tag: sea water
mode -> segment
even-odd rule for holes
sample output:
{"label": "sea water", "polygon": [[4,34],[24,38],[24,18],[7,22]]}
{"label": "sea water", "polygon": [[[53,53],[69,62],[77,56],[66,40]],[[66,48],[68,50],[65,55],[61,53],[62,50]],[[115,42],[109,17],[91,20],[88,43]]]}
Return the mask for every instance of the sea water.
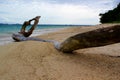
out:
{"label": "sea water", "polygon": [[[0,45],[3,45],[9,43],[14,42],[14,41],[11,36],[12,36],[13,33],[18,33],[20,30],[22,25],[20,24],[0,24]],[[79,27],[84,25],[47,25],[49,24],[45,25],[46,24],[42,25],[38,25],[31,36],[35,36],[40,35],[51,32],[54,32],[58,30],[70,27],[74,27],[78,26]],[[27,30],[30,28],[28,25]],[[85,24],[84,26],[86,26]]]}

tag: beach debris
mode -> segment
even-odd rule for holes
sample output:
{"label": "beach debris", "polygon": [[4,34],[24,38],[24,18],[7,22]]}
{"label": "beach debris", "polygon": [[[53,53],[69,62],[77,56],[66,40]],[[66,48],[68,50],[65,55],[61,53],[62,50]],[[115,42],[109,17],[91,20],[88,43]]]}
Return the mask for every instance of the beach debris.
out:
{"label": "beach debris", "polygon": [[[13,34],[12,37],[15,41],[22,41],[29,40],[29,38],[26,38],[29,37],[31,35],[38,24],[39,20],[41,16],[37,16],[34,18],[24,22],[20,31],[21,32],[16,33],[18,34]],[[31,25],[31,27],[26,33],[26,27],[28,26]],[[31,23],[33,20],[34,22],[34,24],[32,26]],[[31,39],[33,38],[30,38],[30,40]],[[35,39],[35,40],[36,40],[37,39]],[[33,40],[34,40],[34,39],[33,39]]]}
{"label": "beach debris", "polygon": [[74,36],[70,37],[60,44],[58,48],[58,44],[56,48],[61,51],[64,52],[69,53],[75,50],[80,49],[94,47],[104,46],[107,45],[120,42],[120,34],[119,36],[120,32],[120,25],[116,25],[114,26],[103,28],[98,29],[90,31],[83,33],[78,34]]}
{"label": "beach debris", "polygon": [[[26,41],[31,40],[35,41],[48,42],[53,43],[53,44],[57,50],[67,53],[70,53],[75,50],[80,49],[94,47],[104,46],[107,45],[120,42],[120,25],[109,26],[105,28],[101,28],[94,30],[78,34],[74,36],[70,37],[61,43],[57,42],[59,41],[50,40],[46,40],[38,38],[33,37],[29,37],[32,33],[33,31],[36,27],[39,21],[40,16],[38,16],[28,21],[25,21],[21,29],[21,31],[16,34],[13,34],[12,37],[15,41]],[[29,25],[30,25],[31,21],[33,21],[34,19],[34,24],[32,26],[28,31],[29,32],[25,32],[26,27]]]}

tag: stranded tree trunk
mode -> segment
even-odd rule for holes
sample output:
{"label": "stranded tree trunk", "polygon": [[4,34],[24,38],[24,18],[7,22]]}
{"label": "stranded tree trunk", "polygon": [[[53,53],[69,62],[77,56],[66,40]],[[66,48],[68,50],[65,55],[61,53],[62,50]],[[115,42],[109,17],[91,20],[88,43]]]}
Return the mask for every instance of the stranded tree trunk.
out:
{"label": "stranded tree trunk", "polygon": [[[117,25],[105,28],[98,29],[83,33],[79,34],[78,34],[67,39],[64,42],[60,43],[59,42],[52,40],[44,40],[39,38],[29,37],[32,33],[33,31],[36,27],[39,21],[40,16],[38,16],[28,21],[25,21],[22,27],[20,32],[16,34],[13,34],[12,37],[15,41],[23,41],[32,40],[37,41],[48,42],[52,42],[54,44],[55,48],[63,52],[64,52],[68,53],[78,49],[80,49],[94,47],[104,46],[107,45],[120,42],[120,25]],[[30,25],[31,21],[33,21],[34,19],[34,24],[32,26],[28,31],[29,32],[25,32],[26,27],[29,25]]]}
{"label": "stranded tree trunk", "polygon": [[74,51],[74,50],[86,48],[95,47],[103,46],[111,44],[120,42],[120,25],[117,25],[113,26],[105,28],[98,29],[91,31],[79,34],[78,34],[67,39],[59,45],[58,49],[63,52],[68,52],[66,53],[70,52]]}

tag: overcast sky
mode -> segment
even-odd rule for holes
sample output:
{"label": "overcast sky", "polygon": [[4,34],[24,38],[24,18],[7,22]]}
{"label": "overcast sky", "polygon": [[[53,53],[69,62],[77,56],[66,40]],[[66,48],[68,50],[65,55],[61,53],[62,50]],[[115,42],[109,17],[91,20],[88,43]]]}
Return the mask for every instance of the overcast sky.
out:
{"label": "overcast sky", "polygon": [[42,17],[41,18],[39,24],[98,24],[99,22],[99,13],[103,13],[107,11],[108,10],[113,9],[120,1],[120,0],[0,0],[0,23],[22,23],[26,20],[28,20],[38,15]]}

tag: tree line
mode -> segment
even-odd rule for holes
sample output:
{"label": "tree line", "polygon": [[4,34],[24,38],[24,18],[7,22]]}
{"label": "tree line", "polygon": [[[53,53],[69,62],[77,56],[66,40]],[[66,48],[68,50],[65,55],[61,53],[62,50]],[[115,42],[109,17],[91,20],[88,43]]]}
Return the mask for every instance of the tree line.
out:
{"label": "tree line", "polygon": [[100,13],[99,15],[102,16],[100,18],[100,22],[103,23],[120,23],[120,3],[119,3],[116,8],[112,9],[114,10],[109,10],[109,11],[103,14]]}

